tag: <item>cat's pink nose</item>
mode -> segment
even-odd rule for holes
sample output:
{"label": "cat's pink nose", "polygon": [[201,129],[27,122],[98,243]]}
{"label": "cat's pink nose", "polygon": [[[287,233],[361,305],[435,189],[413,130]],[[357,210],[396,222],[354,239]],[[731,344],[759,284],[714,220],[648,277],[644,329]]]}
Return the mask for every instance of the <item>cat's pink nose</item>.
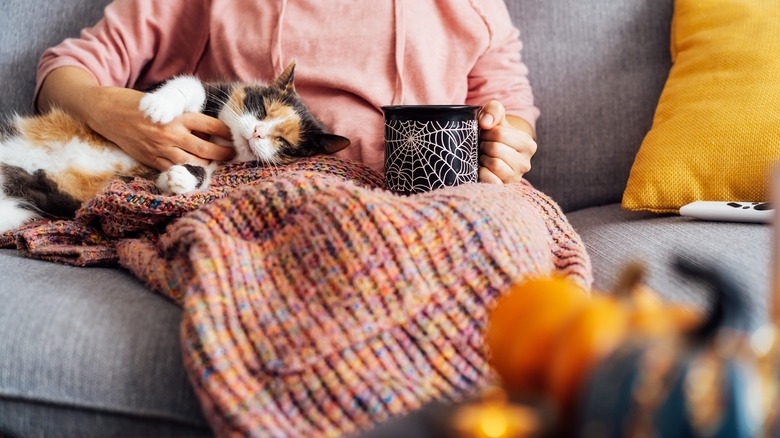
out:
{"label": "cat's pink nose", "polygon": [[268,134],[268,130],[260,126],[256,126],[254,130],[253,137],[255,138],[264,139]]}

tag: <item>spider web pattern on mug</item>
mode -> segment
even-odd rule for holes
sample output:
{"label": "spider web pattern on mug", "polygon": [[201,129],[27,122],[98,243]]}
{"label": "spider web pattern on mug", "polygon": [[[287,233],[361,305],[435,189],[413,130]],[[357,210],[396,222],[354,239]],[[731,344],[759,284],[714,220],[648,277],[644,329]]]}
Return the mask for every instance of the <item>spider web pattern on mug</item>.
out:
{"label": "spider web pattern on mug", "polygon": [[476,120],[463,121],[429,122],[392,120],[386,121],[385,138],[387,159],[385,173],[387,185],[391,190],[408,193],[414,193],[433,190],[449,185],[455,185],[477,181],[478,153],[477,149],[478,125]]}

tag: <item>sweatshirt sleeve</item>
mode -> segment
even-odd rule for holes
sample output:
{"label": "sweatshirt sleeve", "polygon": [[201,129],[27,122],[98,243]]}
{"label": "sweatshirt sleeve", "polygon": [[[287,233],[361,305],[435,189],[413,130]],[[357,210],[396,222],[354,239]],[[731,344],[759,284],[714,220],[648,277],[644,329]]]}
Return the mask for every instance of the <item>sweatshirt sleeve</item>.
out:
{"label": "sweatshirt sleeve", "polygon": [[36,99],[44,78],[54,69],[66,66],[79,67],[91,73],[100,85],[145,88],[169,76],[193,72],[208,40],[209,0],[116,0],[105,8],[103,17],[95,26],[83,29],[79,38],[70,38],[43,52],[38,65],[35,95]]}
{"label": "sweatshirt sleeve", "polygon": [[469,89],[466,104],[480,105],[491,99],[499,100],[505,106],[507,113],[523,118],[534,127],[541,111],[535,106],[531,85],[528,78],[528,69],[521,59],[522,43],[520,39],[520,32],[513,24],[505,3],[501,0],[486,0],[480,1],[472,0],[474,6],[485,22],[490,38],[488,48],[478,60],[469,75]]}

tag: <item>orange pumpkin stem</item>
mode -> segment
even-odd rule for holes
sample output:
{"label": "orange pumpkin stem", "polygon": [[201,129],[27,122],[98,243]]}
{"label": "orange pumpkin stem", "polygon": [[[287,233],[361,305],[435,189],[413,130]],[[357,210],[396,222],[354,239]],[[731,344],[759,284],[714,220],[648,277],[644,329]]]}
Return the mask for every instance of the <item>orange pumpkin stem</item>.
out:
{"label": "orange pumpkin stem", "polygon": [[621,270],[614,288],[614,296],[621,298],[626,298],[630,299],[634,290],[643,283],[646,277],[647,270],[644,264],[637,262],[633,262],[628,264]]}

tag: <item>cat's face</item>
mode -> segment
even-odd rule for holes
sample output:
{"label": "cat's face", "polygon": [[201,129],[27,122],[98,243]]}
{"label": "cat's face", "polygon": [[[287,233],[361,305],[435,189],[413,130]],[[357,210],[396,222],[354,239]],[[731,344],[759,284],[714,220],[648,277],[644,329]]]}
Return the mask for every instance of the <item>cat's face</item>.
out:
{"label": "cat's face", "polygon": [[343,137],[324,132],[321,124],[308,110],[294,89],[293,80],[294,64],[291,64],[279,78],[270,85],[260,84],[240,84],[233,87],[225,104],[219,114],[219,118],[230,128],[237,154],[234,161],[258,161],[270,163],[279,162],[291,158],[333,153],[348,146],[350,141]]}

